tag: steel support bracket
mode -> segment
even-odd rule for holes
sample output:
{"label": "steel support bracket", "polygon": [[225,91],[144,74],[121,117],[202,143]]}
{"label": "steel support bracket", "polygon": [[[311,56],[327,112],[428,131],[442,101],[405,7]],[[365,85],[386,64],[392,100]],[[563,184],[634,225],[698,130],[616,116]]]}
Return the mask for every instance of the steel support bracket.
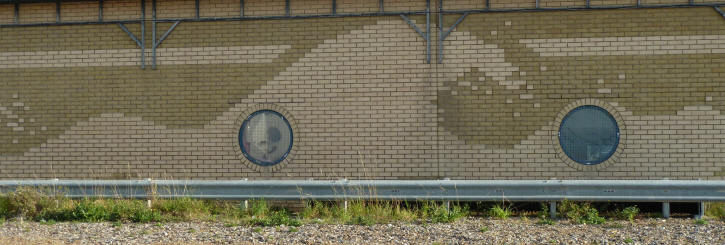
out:
{"label": "steel support bracket", "polygon": [[456,27],[466,18],[469,13],[463,13],[463,15],[457,19],[457,21],[450,27],[445,30],[444,29],[442,25],[443,14],[442,11],[439,14],[439,30],[440,36],[438,54],[438,64],[442,63],[443,57],[443,44],[445,40]]}
{"label": "steel support bracket", "polygon": [[400,14],[401,18],[407,22],[426,42],[428,47],[427,50],[427,63],[430,63],[430,31],[424,32],[414,23],[407,17],[403,14]]}
{"label": "steel support bracket", "polygon": [[[180,23],[180,21],[175,21],[171,27],[157,40],[154,40],[153,46],[152,49],[152,69],[156,69],[156,51],[157,49],[161,44],[171,33]],[[155,33],[154,36],[155,38]]]}
{"label": "steel support bracket", "polygon": [[[414,29],[426,42],[426,62],[430,64],[431,62],[431,50],[430,27],[430,0],[426,0],[426,31],[424,32],[404,14],[400,14],[401,18],[406,21],[406,23]],[[380,12],[383,13],[383,0],[380,0]]]}
{"label": "steel support bracket", "polygon": [[[406,23],[414,29],[426,42],[426,61],[429,65],[431,62],[431,41],[430,36],[431,30],[430,25],[430,0],[426,0],[426,31],[424,32],[404,14],[400,14],[401,18],[406,21]],[[382,5],[382,0],[381,1],[381,7]]]}
{"label": "steel support bracket", "polygon": [[144,59],[145,53],[144,41],[143,40],[139,40],[133,33],[129,31],[123,23],[118,23],[118,26],[135,42],[140,49],[141,47],[141,66],[143,70],[145,67],[145,63]]}
{"label": "steel support bracket", "polygon": [[725,17],[725,12],[718,7],[720,6],[713,6],[713,9],[719,13],[724,19]]}

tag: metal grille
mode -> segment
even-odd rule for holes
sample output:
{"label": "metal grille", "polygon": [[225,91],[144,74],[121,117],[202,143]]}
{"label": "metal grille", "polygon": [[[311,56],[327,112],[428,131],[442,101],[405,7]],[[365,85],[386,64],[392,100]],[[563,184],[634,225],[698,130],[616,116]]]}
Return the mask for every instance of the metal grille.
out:
{"label": "metal grille", "polygon": [[619,142],[619,129],[615,120],[611,114],[605,110],[596,106],[587,105],[578,107],[567,114],[562,121],[559,130],[559,141],[564,152],[567,156],[576,162],[587,165],[593,165],[601,163],[608,159],[615,151]]}
{"label": "metal grille", "polygon": [[261,110],[250,115],[243,123],[239,135],[239,143],[242,151],[246,158],[258,165],[267,166],[274,165],[284,160],[290,152],[293,141],[293,134],[289,122],[282,115],[277,112],[269,110]]}

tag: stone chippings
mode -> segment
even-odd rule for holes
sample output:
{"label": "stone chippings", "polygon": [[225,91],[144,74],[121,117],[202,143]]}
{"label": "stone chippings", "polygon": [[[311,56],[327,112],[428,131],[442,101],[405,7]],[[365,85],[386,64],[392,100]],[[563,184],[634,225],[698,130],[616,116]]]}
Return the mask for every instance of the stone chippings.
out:
{"label": "stone chippings", "polygon": [[711,220],[706,224],[698,225],[691,219],[643,219],[630,223],[626,221],[610,221],[603,225],[586,225],[572,223],[564,220],[552,225],[539,224],[537,219],[521,219],[497,220],[485,218],[467,218],[453,223],[441,224],[379,224],[371,226],[319,224],[307,224],[294,229],[290,227],[263,227],[229,226],[219,222],[168,223],[152,224],[125,224],[118,226],[108,223],[68,223],[44,224],[33,222],[7,222],[0,227],[0,243],[7,244],[199,244],[411,244],[542,244],[624,244],[628,242],[635,244],[725,244],[725,222]]}

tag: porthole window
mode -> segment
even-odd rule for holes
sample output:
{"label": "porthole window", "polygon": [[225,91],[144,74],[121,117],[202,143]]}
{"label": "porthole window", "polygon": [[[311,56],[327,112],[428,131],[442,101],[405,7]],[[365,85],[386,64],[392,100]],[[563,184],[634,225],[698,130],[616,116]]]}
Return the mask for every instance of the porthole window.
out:
{"label": "porthole window", "polygon": [[595,165],[603,162],[610,158],[615,152],[618,146],[620,137],[619,128],[615,119],[608,111],[600,107],[591,105],[587,105],[577,107],[570,111],[562,120],[558,132],[559,142],[564,153],[571,159],[579,164],[588,165]]}
{"label": "porthole window", "polygon": [[243,154],[248,160],[258,165],[265,166],[270,166],[275,165],[283,161],[291,151],[293,143],[293,132],[288,121],[283,115],[275,111],[269,110],[259,110],[249,115],[243,123],[240,129],[238,138],[240,147]]}

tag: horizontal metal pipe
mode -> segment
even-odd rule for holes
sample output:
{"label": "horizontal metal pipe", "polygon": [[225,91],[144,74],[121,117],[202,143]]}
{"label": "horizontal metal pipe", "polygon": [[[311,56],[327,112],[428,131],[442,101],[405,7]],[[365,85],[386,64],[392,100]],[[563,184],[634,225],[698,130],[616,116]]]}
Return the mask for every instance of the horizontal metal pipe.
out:
{"label": "horizontal metal pipe", "polygon": [[[17,2],[22,3],[20,4],[33,3],[52,3],[57,1],[55,0],[18,0]],[[60,0],[60,2],[97,2],[97,0]],[[13,3],[17,1],[15,0],[0,0],[0,4],[11,3]]]}
{"label": "horizontal metal pipe", "polygon": [[502,200],[517,201],[557,201],[566,199],[579,201],[682,202],[725,201],[725,181],[650,180],[459,180],[351,180],[321,181],[299,180],[218,181],[180,180],[21,180],[17,181],[0,181],[0,192],[12,191],[20,187],[33,187],[75,198],[80,197],[169,198],[187,197],[209,199],[249,199],[294,200],[305,199],[328,200],[363,199],[396,200],[435,200],[490,201]]}
{"label": "horizontal metal pipe", "polygon": [[88,21],[66,22],[57,22],[35,23],[31,23],[9,24],[0,24],[0,28],[3,27],[21,27],[44,26],[49,26],[72,25],[76,25],[99,24],[115,24],[140,23],[140,20],[123,20],[121,21]]}
{"label": "horizontal metal pipe", "polygon": [[494,13],[517,12],[532,12],[555,11],[568,11],[591,10],[625,9],[645,9],[668,8],[680,8],[703,7],[711,7],[725,5],[725,3],[701,3],[699,4],[673,4],[651,5],[639,5],[641,6],[633,5],[607,6],[576,7],[552,8],[522,8],[500,9],[482,9],[460,10],[444,10],[441,12],[448,14],[479,13]]}
{"label": "horizontal metal pipe", "polygon": [[254,20],[277,19],[293,19],[316,18],[324,18],[347,17],[360,17],[383,16],[391,16],[404,14],[405,15],[419,15],[426,14],[426,11],[411,11],[407,12],[380,12],[358,13],[346,13],[330,14],[308,15],[292,15],[288,16],[284,15],[272,16],[255,16],[233,17],[209,17],[197,19],[191,18],[160,19],[157,19],[157,22],[165,22],[188,21],[192,22],[215,21]]}

